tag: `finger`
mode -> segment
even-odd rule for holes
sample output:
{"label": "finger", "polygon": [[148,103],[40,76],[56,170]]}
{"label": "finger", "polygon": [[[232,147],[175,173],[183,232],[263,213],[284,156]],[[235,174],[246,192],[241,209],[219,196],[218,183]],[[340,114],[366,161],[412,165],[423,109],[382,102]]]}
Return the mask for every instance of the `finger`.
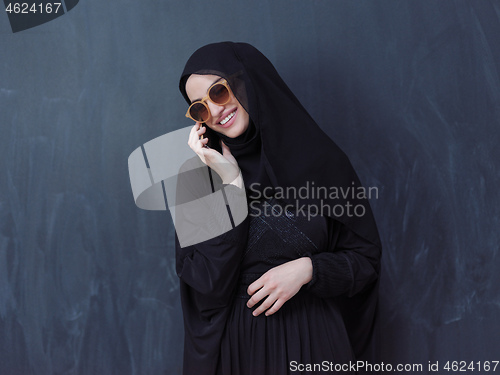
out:
{"label": "finger", "polygon": [[250,295],[253,295],[257,290],[261,289],[264,285],[264,280],[262,280],[262,275],[260,278],[255,281],[252,284],[251,283],[247,289],[247,293]]}
{"label": "finger", "polygon": [[205,136],[204,135],[206,132],[206,127],[201,127],[199,131],[198,129],[197,135],[198,133],[198,138],[201,142],[201,146],[204,147],[209,147],[207,146],[208,140],[209,139]]}
{"label": "finger", "polygon": [[247,307],[250,308],[251,308],[256,305],[260,301],[270,294],[269,291],[265,290],[265,288],[263,288],[258,291],[251,297],[247,303]]}
{"label": "finger", "polygon": [[201,124],[200,122],[196,122],[191,129],[190,135],[193,135],[191,134],[195,133],[200,130]]}
{"label": "finger", "polygon": [[197,123],[191,128],[190,133],[188,139],[188,143],[191,148],[193,148],[195,141],[200,138],[199,137],[197,134],[198,129],[199,127],[199,123]]}
{"label": "finger", "polygon": [[282,307],[285,302],[286,301],[282,298],[278,299],[265,313],[266,316],[269,316],[275,313]]}
{"label": "finger", "polygon": [[207,143],[208,142],[208,138],[206,138],[200,139],[200,135],[205,133],[206,129],[202,126],[201,129],[197,129],[196,127],[202,124],[196,123],[191,130],[188,142],[188,144],[193,151],[194,151],[198,154],[199,154],[199,150],[204,147]]}
{"label": "finger", "polygon": [[200,124],[198,131],[197,129],[197,134],[200,135],[204,134],[206,131],[206,127],[205,127]]}
{"label": "finger", "polygon": [[269,309],[276,301],[277,299],[271,295],[269,295],[258,308],[255,309],[252,313],[253,316],[257,316]]}
{"label": "finger", "polygon": [[201,140],[196,137],[195,139],[190,139],[188,142],[189,147],[197,154],[200,155],[200,149],[203,148],[204,144],[201,143]]}

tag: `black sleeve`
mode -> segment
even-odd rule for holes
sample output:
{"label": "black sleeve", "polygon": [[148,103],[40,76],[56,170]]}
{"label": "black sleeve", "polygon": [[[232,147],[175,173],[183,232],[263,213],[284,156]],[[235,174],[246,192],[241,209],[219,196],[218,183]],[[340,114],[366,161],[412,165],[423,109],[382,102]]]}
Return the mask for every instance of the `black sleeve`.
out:
{"label": "black sleeve", "polygon": [[[247,210],[245,190],[232,185],[224,185],[216,173],[210,174],[209,169],[194,158],[185,163],[177,178],[175,192],[175,225],[176,271],[180,279],[179,285],[183,312],[183,320],[185,332],[183,374],[214,375],[220,373],[220,343],[230,309],[231,302],[238,283],[241,259],[244,253],[248,234],[248,218],[243,215]],[[214,237],[214,233],[223,233]]]}
{"label": "black sleeve", "polygon": [[[226,306],[229,302],[238,283],[240,264],[246,244],[248,229],[248,218],[227,232],[203,242],[184,247],[180,246],[179,240],[176,233],[176,270],[179,277],[191,290],[192,303],[202,312]],[[228,201],[245,194],[244,190],[232,185],[223,186]],[[229,211],[224,214],[229,215]]]}
{"label": "black sleeve", "polygon": [[369,285],[378,280],[381,252],[380,248],[356,234],[343,224],[333,219],[327,218],[329,233],[329,247],[327,251],[310,255],[313,267],[313,278],[306,286],[312,293],[324,298],[336,297],[342,295],[352,296],[362,291]]}
{"label": "black sleeve", "polygon": [[213,375],[220,373],[220,345],[221,339],[230,309],[228,307],[231,303],[235,291],[238,284],[241,258],[244,252],[248,230],[248,218],[231,230],[219,236],[191,246],[181,247],[176,234],[176,270],[180,280],[180,289],[185,336],[184,341],[184,357],[183,366],[185,374]]}

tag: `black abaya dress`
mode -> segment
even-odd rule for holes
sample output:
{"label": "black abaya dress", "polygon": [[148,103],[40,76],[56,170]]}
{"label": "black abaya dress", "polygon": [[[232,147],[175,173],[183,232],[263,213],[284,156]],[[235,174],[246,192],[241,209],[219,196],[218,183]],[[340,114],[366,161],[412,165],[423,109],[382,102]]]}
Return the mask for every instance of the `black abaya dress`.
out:
{"label": "black abaya dress", "polygon": [[[264,201],[252,201],[246,221],[225,235],[213,240],[214,245],[192,245],[188,251],[178,248],[178,255],[184,253],[183,259],[178,259],[178,271],[183,287],[183,306],[186,317],[185,374],[230,375],[271,374],[275,375],[319,373],[323,370],[333,373],[332,366],[356,361],[338,301],[340,295],[353,295],[360,292],[376,280],[380,250],[336,220],[320,216],[308,219],[284,208],[283,202],[272,198]],[[254,318],[252,310],[246,306],[248,300],[247,287],[270,268],[304,256],[309,256],[313,264],[313,279],[271,316],[260,315]],[[315,372],[306,372],[307,364],[316,365]],[[238,191],[237,187],[227,186],[227,190]],[[192,342],[188,339],[192,336],[197,337]],[[194,345],[203,342],[200,348]]]}

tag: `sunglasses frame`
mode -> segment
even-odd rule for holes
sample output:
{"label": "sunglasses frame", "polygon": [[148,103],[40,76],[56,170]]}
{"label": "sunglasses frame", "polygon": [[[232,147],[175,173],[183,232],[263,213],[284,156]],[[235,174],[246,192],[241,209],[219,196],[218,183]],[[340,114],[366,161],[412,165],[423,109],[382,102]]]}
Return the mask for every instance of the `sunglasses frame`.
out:
{"label": "sunglasses frame", "polygon": [[[185,115],[186,117],[191,119],[196,122],[201,122],[203,123],[210,120],[212,116],[209,108],[205,101],[209,100],[212,102],[217,105],[224,105],[228,103],[233,95],[232,91],[226,79],[221,80],[223,81],[219,81],[214,83],[209,87],[207,91],[207,95],[200,100],[198,100],[190,104],[187,111]],[[209,94],[212,89],[212,88],[217,85],[223,85],[227,89],[229,94],[228,99],[226,102],[222,103],[217,103],[212,100],[209,95],[211,94]],[[197,120],[193,118],[190,114],[190,110],[193,105],[199,103],[200,103],[204,106],[205,106],[208,112],[209,116],[206,120],[202,121]]]}

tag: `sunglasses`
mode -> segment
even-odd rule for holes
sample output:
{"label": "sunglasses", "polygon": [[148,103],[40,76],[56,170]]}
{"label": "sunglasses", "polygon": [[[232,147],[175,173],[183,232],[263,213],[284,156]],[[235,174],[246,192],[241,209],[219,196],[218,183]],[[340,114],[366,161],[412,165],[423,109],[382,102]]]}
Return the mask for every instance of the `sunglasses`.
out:
{"label": "sunglasses", "polygon": [[232,93],[230,88],[225,78],[223,81],[217,82],[210,86],[205,97],[192,103],[189,107],[187,111],[185,116],[192,119],[196,122],[206,122],[211,118],[211,114],[208,106],[205,101],[209,100],[215,104],[220,105],[226,104],[230,101]]}

